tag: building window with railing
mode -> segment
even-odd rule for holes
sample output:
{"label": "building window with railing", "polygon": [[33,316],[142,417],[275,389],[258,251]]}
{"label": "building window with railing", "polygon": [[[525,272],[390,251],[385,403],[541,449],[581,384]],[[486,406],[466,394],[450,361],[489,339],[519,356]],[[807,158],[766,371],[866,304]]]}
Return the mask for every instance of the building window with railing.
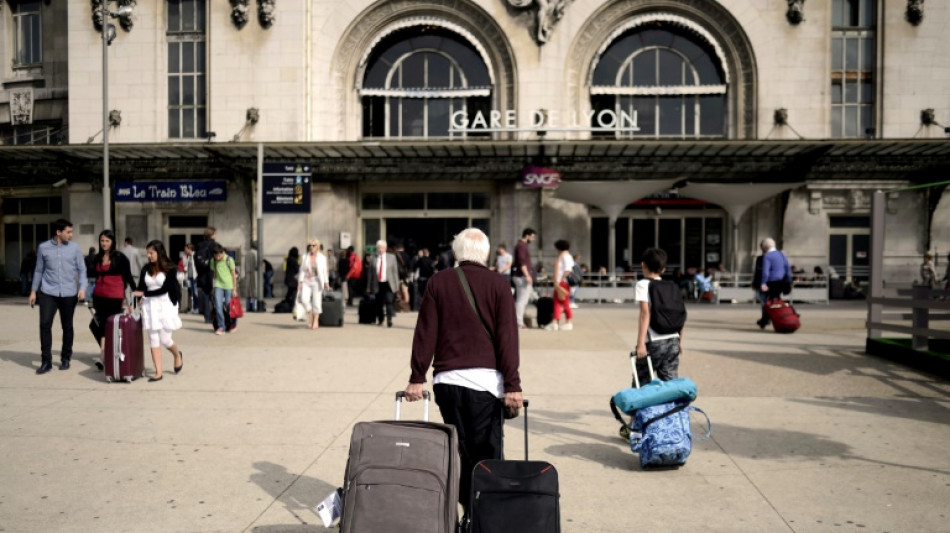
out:
{"label": "building window with railing", "polygon": [[722,66],[712,45],[692,31],[674,22],[657,20],[649,24],[635,26],[611,42],[598,57],[592,74],[590,91],[592,128],[602,124],[598,119],[604,113],[622,122],[625,117],[632,117],[640,131],[634,132],[594,132],[594,136],[664,138],[679,138],[724,137],[726,132],[726,107],[728,87]]}
{"label": "building window with railing", "polygon": [[206,84],[206,2],[202,0],[167,0],[168,24],[167,32],[168,50],[167,64],[168,78],[168,138],[205,138],[207,97]]}
{"label": "building window with railing", "polygon": [[875,121],[874,112],[876,88],[875,72],[876,58],[876,0],[832,0],[832,51],[831,94],[831,138],[874,136]]}
{"label": "building window with railing", "polygon": [[359,91],[362,104],[362,132],[364,137],[401,138],[449,137],[452,117],[461,111],[470,117],[478,115],[490,116],[492,89],[488,68],[477,49],[463,37],[447,29],[434,26],[416,26],[397,31],[384,38],[371,52]]}
{"label": "building window with railing", "polygon": [[7,125],[0,128],[0,144],[5,145],[61,145],[66,134],[60,122],[51,123],[37,123],[26,125]]}
{"label": "building window with railing", "polygon": [[20,1],[13,4],[13,24],[14,44],[13,67],[22,67],[36,65],[42,62],[41,1]]}

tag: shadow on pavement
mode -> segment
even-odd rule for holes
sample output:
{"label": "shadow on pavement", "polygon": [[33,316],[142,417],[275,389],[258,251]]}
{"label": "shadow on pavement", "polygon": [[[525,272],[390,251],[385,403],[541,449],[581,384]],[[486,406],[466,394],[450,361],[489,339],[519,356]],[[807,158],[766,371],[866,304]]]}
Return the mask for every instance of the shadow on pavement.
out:
{"label": "shadow on pavement", "polygon": [[[71,361],[71,369],[65,372],[76,372],[80,375],[98,381],[105,381],[101,373],[95,368],[94,363],[99,357],[98,353],[93,355],[86,353],[74,352]],[[8,351],[0,351],[0,360],[12,362],[24,367],[33,373],[40,365],[40,358],[39,354],[31,354],[22,352]],[[55,351],[53,355],[54,372],[58,371],[59,360],[58,355]]]}
{"label": "shadow on pavement", "polygon": [[629,444],[624,444],[619,436],[613,439],[617,445],[587,443],[561,444],[545,447],[545,452],[553,456],[575,458],[597,463],[609,468],[628,470],[639,470],[639,462],[637,456],[630,451]]}
{"label": "shadow on pavement", "polygon": [[250,531],[264,533],[318,531],[331,531],[325,529],[313,508],[336,489],[336,486],[315,478],[303,475],[297,475],[287,471],[285,466],[266,461],[260,461],[253,464],[256,472],[250,475],[250,480],[259,486],[265,491],[291,515],[296,519],[297,523],[286,525],[255,525]]}
{"label": "shadow on pavement", "polygon": [[844,443],[819,435],[800,431],[743,427],[713,422],[712,438],[725,453],[755,459],[790,459],[798,457],[810,460],[829,457],[838,458],[851,457],[852,447]]}
{"label": "shadow on pavement", "polygon": [[889,416],[904,419],[911,419],[945,425],[950,418],[950,407],[944,404],[948,401],[947,397],[937,398],[884,398],[862,397],[849,397],[844,399],[830,398],[806,398],[789,399],[793,402],[827,408],[833,408],[847,410],[879,416]]}

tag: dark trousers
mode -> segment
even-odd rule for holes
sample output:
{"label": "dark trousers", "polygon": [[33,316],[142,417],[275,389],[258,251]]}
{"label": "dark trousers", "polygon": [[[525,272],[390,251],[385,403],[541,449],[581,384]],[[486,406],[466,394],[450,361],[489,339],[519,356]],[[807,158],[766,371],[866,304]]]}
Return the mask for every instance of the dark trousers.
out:
{"label": "dark trousers", "polygon": [[384,317],[384,313],[387,320],[391,322],[394,315],[393,301],[394,303],[394,295],[388,282],[386,282],[380,282],[378,292],[376,296],[377,308],[377,321],[381,323]]}
{"label": "dark trousers", "polygon": [[478,462],[487,459],[503,459],[503,434],[502,401],[490,393],[447,384],[437,384],[433,386],[435,398],[444,422],[455,426],[458,435],[461,472],[459,490],[459,502],[468,510],[470,503],[471,481],[473,469]]}
{"label": "dark trousers", "polygon": [[123,308],[124,298],[109,298],[93,296],[93,307],[95,311],[95,316],[90,324],[90,328],[96,340],[97,344],[101,345],[101,341],[105,334],[108,319],[113,316],[123,312]]}
{"label": "dark trousers", "polygon": [[199,308],[204,317],[206,325],[212,323],[213,308],[212,295],[211,293],[199,287],[198,289],[199,301]]}
{"label": "dark trousers", "polygon": [[59,311],[63,334],[61,354],[61,360],[66,361],[71,360],[74,333],[73,324],[74,311],[78,302],[78,296],[66,297],[57,297],[48,295],[40,291],[37,295],[37,299],[40,309],[40,325],[41,357],[43,363],[52,363],[52,326],[55,314]]}
{"label": "dark trousers", "polygon": [[766,324],[770,323],[770,319],[766,310],[766,302],[771,299],[776,299],[781,298],[782,294],[786,287],[786,283],[783,279],[778,281],[772,281],[767,283],[768,288],[768,292],[762,292],[761,287],[757,288],[757,293],[759,293],[761,301],[761,309],[762,313],[760,322]]}
{"label": "dark trousers", "polygon": [[358,288],[359,280],[354,278],[350,278],[346,280],[348,290],[347,299],[347,306],[352,307],[353,305],[353,298],[358,294],[359,286]]}

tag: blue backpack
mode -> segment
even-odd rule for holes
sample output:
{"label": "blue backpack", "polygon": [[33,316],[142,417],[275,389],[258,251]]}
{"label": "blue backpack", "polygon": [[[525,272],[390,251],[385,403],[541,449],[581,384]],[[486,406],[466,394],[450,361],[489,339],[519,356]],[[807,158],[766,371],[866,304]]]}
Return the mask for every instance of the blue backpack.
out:
{"label": "blue backpack", "polygon": [[707,432],[700,440],[708,439],[711,431],[711,423],[705,412],[695,407],[690,406],[688,401],[676,401],[638,409],[634,415],[633,425],[630,431],[630,440],[631,450],[640,455],[641,468],[679,466],[684,465],[691,452],[692,434],[691,436],[689,411],[696,411],[704,415],[707,421]]}

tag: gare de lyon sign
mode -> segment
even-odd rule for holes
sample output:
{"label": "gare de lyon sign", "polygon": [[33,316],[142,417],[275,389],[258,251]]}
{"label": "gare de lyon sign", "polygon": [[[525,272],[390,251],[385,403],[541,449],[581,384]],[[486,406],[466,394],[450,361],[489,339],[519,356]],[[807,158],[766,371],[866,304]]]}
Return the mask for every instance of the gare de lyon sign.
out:
{"label": "gare de lyon sign", "polygon": [[[583,118],[588,126],[578,124],[578,116],[576,112],[572,114],[570,124],[566,126],[559,125],[559,116],[557,112],[540,109],[533,112],[530,127],[518,128],[516,121],[516,111],[508,110],[503,113],[498,110],[490,110],[487,116],[480,110],[471,118],[465,110],[452,113],[449,132],[456,133],[535,132],[542,136],[549,132],[617,132],[630,133],[638,131],[637,122],[637,112],[616,111],[609,109],[588,111]],[[557,170],[530,165],[521,170],[522,185],[527,188],[555,188],[560,184],[562,175]]]}

